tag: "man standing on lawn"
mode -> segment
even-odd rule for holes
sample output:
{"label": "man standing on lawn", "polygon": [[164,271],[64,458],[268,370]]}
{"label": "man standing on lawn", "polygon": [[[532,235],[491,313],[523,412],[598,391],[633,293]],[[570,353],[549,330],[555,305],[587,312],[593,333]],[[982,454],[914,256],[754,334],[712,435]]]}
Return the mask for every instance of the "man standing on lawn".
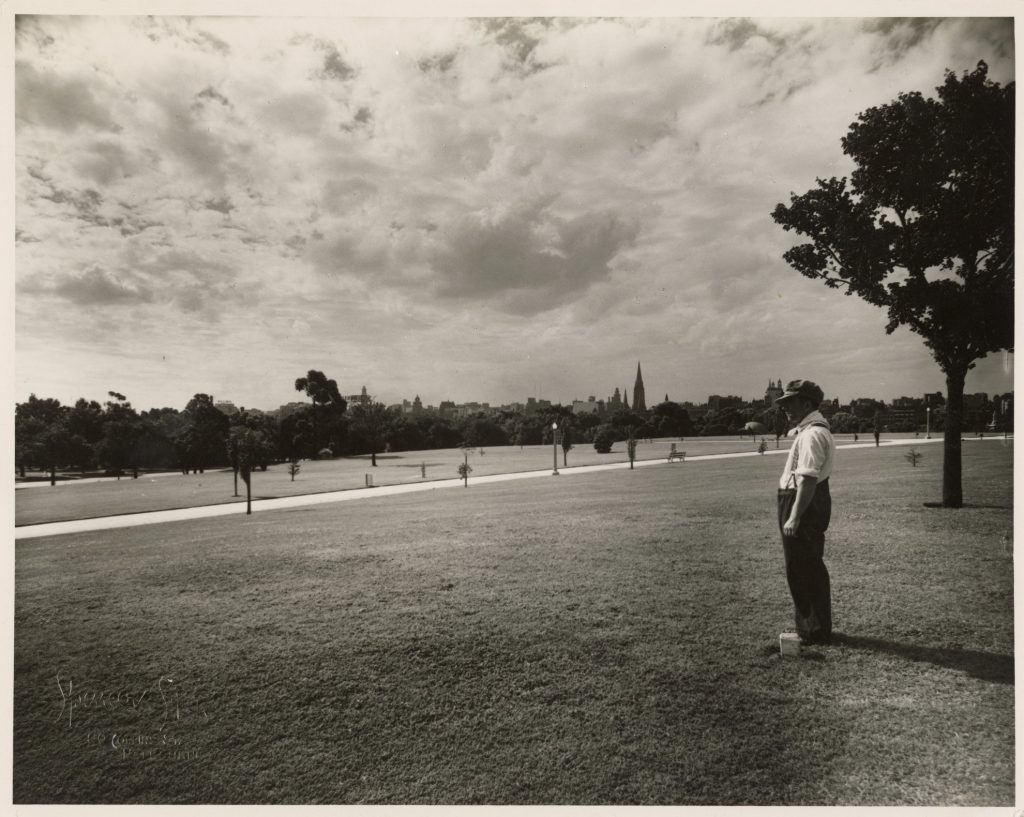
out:
{"label": "man standing on lawn", "polygon": [[828,643],[832,633],[830,577],[823,560],[825,533],[829,525],[831,510],[829,482],[835,455],[835,446],[828,423],[818,409],[823,399],[823,392],[815,383],[805,380],[795,380],[788,383],[783,394],[773,402],[784,410],[793,429],[789,434],[795,437],[780,480],[778,496],[778,518],[784,552],[787,581],[794,602],[796,631],[803,644]]}

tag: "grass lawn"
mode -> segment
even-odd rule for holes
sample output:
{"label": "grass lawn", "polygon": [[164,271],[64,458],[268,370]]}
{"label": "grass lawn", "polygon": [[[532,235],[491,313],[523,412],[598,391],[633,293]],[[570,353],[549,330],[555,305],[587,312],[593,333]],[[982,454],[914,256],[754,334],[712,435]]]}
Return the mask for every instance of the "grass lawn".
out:
{"label": "grass lawn", "polygon": [[1012,806],[1014,797],[1014,739],[1012,567],[1012,443],[964,445],[965,509],[925,509],[921,503],[940,497],[941,455],[937,445],[912,469],[902,447],[842,451],[832,489],[836,509],[825,556],[832,574],[838,644],[786,660],[777,656],[777,635],[793,627],[772,503],[780,457],[759,457],[525,480],[256,514],[16,541],[13,788],[15,803],[396,803],[878,805]]}
{"label": "grass lawn", "polygon": [[[51,486],[41,482],[15,491],[15,524],[22,525],[245,501],[245,485],[239,478],[236,498],[233,473],[223,470],[213,470],[200,474],[140,475],[138,480],[70,481]],[[460,448],[377,455],[378,466],[372,467],[369,456],[349,457],[326,461],[303,461],[294,482],[287,472],[287,464],[279,464],[253,474],[253,499],[264,499],[360,488],[365,487],[368,473],[376,486],[424,482],[422,466],[426,469],[426,480],[455,479],[464,455]],[[493,474],[547,470],[553,467],[552,445],[489,447],[475,450],[468,458],[473,470],[470,478]],[[666,459],[672,444],[691,455],[756,451],[756,442],[749,437],[742,440],[727,438],[660,439],[638,443],[637,459]],[[619,442],[608,455],[597,454],[592,444],[581,444],[569,452],[568,467],[573,466],[629,462],[624,443]],[[563,453],[558,449],[559,469],[563,468]],[[852,435],[841,435],[840,441],[852,441]],[[782,448],[788,448],[788,441],[782,441]]]}

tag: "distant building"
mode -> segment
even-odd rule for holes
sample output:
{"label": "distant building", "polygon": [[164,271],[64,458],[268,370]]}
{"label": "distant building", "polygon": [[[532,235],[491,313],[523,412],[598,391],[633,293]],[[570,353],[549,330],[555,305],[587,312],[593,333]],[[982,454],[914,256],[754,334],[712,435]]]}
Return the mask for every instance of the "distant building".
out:
{"label": "distant building", "polygon": [[423,407],[419,395],[416,395],[415,399],[411,402],[406,399],[403,399],[402,403],[392,407],[397,409],[404,414],[410,414],[417,415],[423,412]]}
{"label": "distant building", "polygon": [[769,385],[765,393],[765,405],[772,406],[775,400],[782,396],[784,389],[780,378],[777,382],[769,380]]}
{"label": "distant building", "polygon": [[840,406],[838,398],[834,398],[833,400],[824,399],[819,406],[819,411],[825,419],[829,419],[840,410]]}
{"label": "distant building", "polygon": [[282,420],[287,417],[295,413],[309,408],[310,403],[298,402],[293,402],[283,405],[271,413],[276,416],[278,420]]}
{"label": "distant building", "polygon": [[858,398],[851,400],[849,406],[849,413],[856,417],[863,419],[873,419],[879,414],[886,411],[883,402],[871,398]]}
{"label": "distant building", "polygon": [[888,424],[892,427],[903,427],[908,428],[926,424],[924,399],[902,396],[891,401],[887,411]]}
{"label": "distant building", "polygon": [[598,414],[602,413],[603,407],[603,402],[598,402],[594,396],[590,396],[587,401],[573,400],[572,407],[573,414]]}
{"label": "distant building", "polygon": [[718,395],[710,395],[707,402],[708,409],[711,413],[723,410],[727,408],[738,408],[744,405],[744,401],[741,397],[733,395],[724,396]]}
{"label": "distant building", "polygon": [[372,398],[368,393],[364,384],[360,394],[344,396],[345,401],[350,407],[354,405],[368,405],[372,402]]}
{"label": "distant building", "polygon": [[232,401],[218,401],[214,403],[214,407],[226,415],[231,416],[238,413],[240,411]]}
{"label": "distant building", "polygon": [[641,370],[640,363],[638,362],[636,377],[633,393],[633,407],[634,411],[646,411],[645,392]]}
{"label": "distant building", "polygon": [[607,409],[610,413],[614,413],[623,408],[623,404],[622,397],[618,388],[616,387],[613,394],[606,402]]}
{"label": "distant building", "polygon": [[451,411],[454,416],[459,419],[471,416],[475,414],[488,412],[490,409],[490,403],[469,402],[455,406]]}

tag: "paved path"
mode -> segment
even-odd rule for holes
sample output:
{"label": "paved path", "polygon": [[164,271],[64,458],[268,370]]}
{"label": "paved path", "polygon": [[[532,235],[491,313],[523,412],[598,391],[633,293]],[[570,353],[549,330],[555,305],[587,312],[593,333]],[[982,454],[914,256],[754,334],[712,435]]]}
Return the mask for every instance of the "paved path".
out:
{"label": "paved path", "polygon": [[[20,526],[15,528],[15,538],[19,539],[120,528],[174,521],[222,516],[245,512],[245,502],[216,505]],[[382,486],[252,501],[253,513],[422,491],[461,487],[464,482],[459,478],[425,482]],[[635,461],[637,468],[659,465],[669,467],[685,467],[685,463],[732,458],[759,456],[757,450],[749,452],[700,455],[687,455],[684,463],[668,463],[664,457]],[[552,470],[543,470],[472,477],[472,485],[551,476]],[[630,468],[627,463],[581,466],[560,469],[558,474],[569,477],[581,474]],[[941,443],[942,438],[915,438],[883,441],[881,447],[899,445],[925,445]],[[840,444],[838,449],[875,448],[873,440],[863,442]],[[787,454],[787,447],[778,449],[768,448],[766,455]],[[1003,441],[1003,437],[987,437],[981,439]],[[965,443],[979,438],[964,438]]]}
{"label": "paved path", "polygon": [[[15,489],[20,490],[34,488],[48,488],[121,481],[119,480],[131,481],[132,477],[129,472],[119,477],[96,477],[73,479],[62,478],[56,480],[55,484],[51,485],[49,478],[39,479],[15,483]],[[140,472],[139,479],[182,476],[182,470],[167,472]],[[207,472],[230,470],[222,468],[207,468]]]}

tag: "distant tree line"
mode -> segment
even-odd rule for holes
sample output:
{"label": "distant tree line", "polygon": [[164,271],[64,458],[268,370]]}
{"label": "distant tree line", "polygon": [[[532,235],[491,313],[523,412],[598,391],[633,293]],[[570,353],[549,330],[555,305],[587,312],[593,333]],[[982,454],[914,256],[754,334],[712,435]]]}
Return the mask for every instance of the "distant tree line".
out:
{"label": "distant tree line", "polygon": [[122,393],[110,392],[105,403],[80,398],[73,406],[33,395],[15,407],[15,464],[22,477],[28,470],[49,472],[51,483],[59,470],[100,473],[111,476],[135,475],[142,470],[176,470],[200,473],[209,468],[233,468],[236,473],[265,468],[274,463],[344,456],[370,456],[373,466],[381,453],[445,448],[551,444],[553,422],[558,424],[558,439],[566,454],[574,445],[587,444],[606,452],[617,442],[641,438],[736,434],[752,419],[774,429],[777,419],[772,409],[728,408],[694,419],[682,405],[667,400],[644,411],[621,410],[607,417],[592,413],[574,414],[570,406],[555,405],[531,412],[494,410],[458,417],[431,408],[408,414],[377,402],[347,404],[334,380],[313,369],[295,381],[295,389],[306,394],[311,403],[282,418],[243,409],[229,416],[216,407],[210,394],[195,394],[183,409],[155,408],[139,412]]}

